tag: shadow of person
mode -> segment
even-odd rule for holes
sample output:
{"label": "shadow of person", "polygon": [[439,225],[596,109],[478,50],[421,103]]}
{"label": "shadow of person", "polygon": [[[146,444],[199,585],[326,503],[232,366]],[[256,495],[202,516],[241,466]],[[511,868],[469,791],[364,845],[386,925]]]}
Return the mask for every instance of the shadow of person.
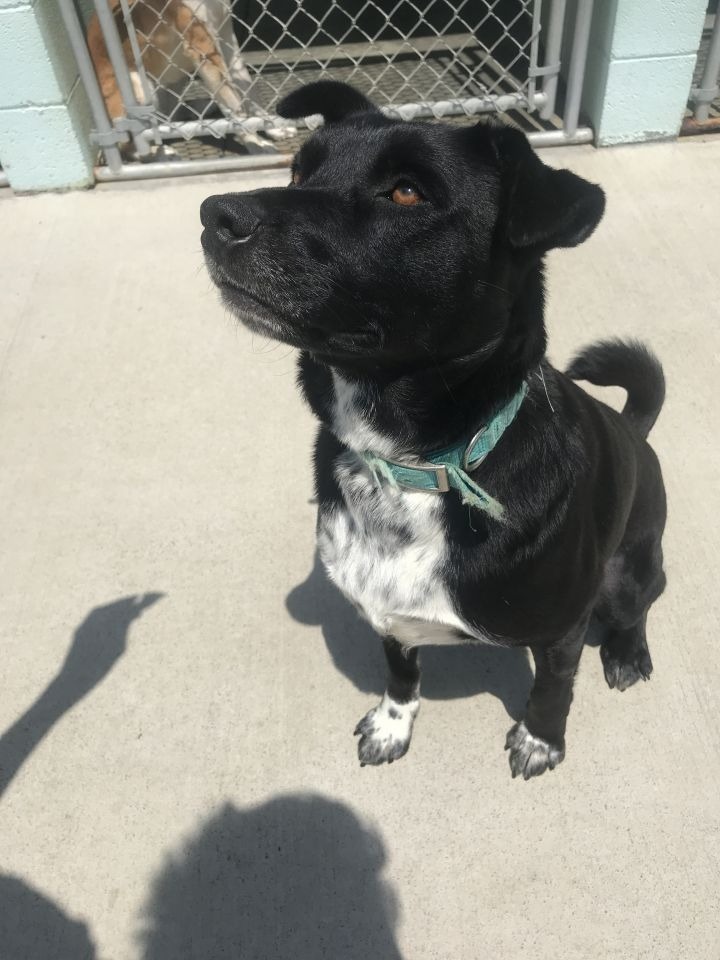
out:
{"label": "shadow of person", "polygon": [[[351,680],[360,691],[381,695],[386,679],[385,662],[377,635],[328,579],[316,553],[313,569],[306,580],[291,591],[286,600],[287,611],[300,623],[321,626],[324,639],[336,668]],[[513,719],[519,719],[523,715],[533,680],[533,675],[525,649],[496,647],[485,644],[463,644],[455,646],[423,647],[421,656],[423,669],[422,696],[431,699],[451,699],[487,693],[498,698]]]}
{"label": "shadow of person", "polygon": [[76,630],[64,662],[48,686],[25,712],[0,738],[0,797],[3,794],[25,761],[57,721],[96,686],[110,671],[125,651],[129,627],[136,618],[164,595],[160,593],[148,593],[140,596],[130,596],[93,609]]}
{"label": "shadow of person", "polygon": [[320,960],[367,960],[371,957],[401,960],[394,933],[398,913],[395,895],[381,875],[386,858],[381,838],[346,806],[318,795],[297,794],[277,797],[257,807],[241,810],[228,804],[211,817],[178,857],[172,857],[154,882],[139,938],[142,960]]}
{"label": "shadow of person", "polygon": [[96,950],[84,923],[69,918],[51,901],[13,875],[0,875],[0,957],[14,960],[95,960]]}

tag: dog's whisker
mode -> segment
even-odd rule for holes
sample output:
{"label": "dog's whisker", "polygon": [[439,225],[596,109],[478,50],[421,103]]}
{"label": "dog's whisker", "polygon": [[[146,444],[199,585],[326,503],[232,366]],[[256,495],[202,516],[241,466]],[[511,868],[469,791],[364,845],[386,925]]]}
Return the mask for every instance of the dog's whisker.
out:
{"label": "dog's whisker", "polygon": [[541,381],[543,385],[547,401],[550,408],[553,414],[555,413],[555,409],[550,399],[542,367],[540,367],[536,375]]}
{"label": "dog's whisker", "polygon": [[436,354],[431,349],[424,341],[421,341],[422,346],[429,354],[437,372],[449,396],[455,405],[458,405],[458,400],[453,394],[451,389],[446,379],[438,362]]}

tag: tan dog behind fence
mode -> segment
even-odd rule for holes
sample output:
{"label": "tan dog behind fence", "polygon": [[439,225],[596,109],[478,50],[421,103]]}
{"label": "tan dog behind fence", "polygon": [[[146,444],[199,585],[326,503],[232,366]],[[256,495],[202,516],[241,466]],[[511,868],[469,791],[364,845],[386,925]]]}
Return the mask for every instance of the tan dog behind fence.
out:
{"label": "tan dog behind fence", "polygon": [[[146,76],[152,86],[170,89],[180,86],[197,74],[213,100],[232,118],[241,118],[247,114],[247,94],[253,80],[244,64],[233,30],[229,4],[223,0],[136,0],[130,3],[130,11]],[[114,121],[126,116],[126,109],[97,15],[93,14],[87,32],[88,45],[109,116]],[[108,0],[119,35],[135,98],[142,105],[149,101],[139,74],[120,0]],[[249,132],[240,132],[240,139],[251,152],[272,150],[270,143]],[[266,131],[269,138],[278,139],[295,134],[295,127],[285,126]]]}

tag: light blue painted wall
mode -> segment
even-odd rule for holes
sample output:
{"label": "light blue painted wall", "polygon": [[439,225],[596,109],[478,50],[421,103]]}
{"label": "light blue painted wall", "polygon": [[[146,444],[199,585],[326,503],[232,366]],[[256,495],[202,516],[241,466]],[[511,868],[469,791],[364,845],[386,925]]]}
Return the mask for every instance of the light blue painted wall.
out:
{"label": "light blue painted wall", "polygon": [[87,186],[92,183],[92,152],[89,144],[90,114],[86,96],[79,82],[77,71],[56,0],[34,0],[30,2],[0,0],[0,161],[12,187],[19,192]]}
{"label": "light blue painted wall", "polygon": [[708,0],[596,0],[583,101],[583,107],[595,128],[598,145],[606,145],[676,137],[679,131],[688,97]]}

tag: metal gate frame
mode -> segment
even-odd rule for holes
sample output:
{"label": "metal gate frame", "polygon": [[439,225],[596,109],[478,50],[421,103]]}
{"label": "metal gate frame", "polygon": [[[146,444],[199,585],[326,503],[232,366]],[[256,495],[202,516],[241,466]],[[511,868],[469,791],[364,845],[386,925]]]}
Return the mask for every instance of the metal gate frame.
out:
{"label": "metal gate frame", "polygon": [[[151,163],[124,162],[118,145],[132,140],[138,156],[142,157],[164,140],[210,133],[218,138],[234,132],[256,133],[283,122],[266,114],[241,118],[226,117],[182,122],[159,122],[152,105],[138,102],[123,51],[120,35],[107,0],[94,0],[95,8],[126,110],[126,117],[113,123],[109,118],[74,0],[59,0],[59,5],[90,105],[95,125],[91,135],[92,142],[102,149],[107,165],[94,168],[97,181],[130,180],[287,166],[292,158],[288,153],[265,153],[200,160],[159,161]],[[566,15],[566,0],[523,0],[532,17],[527,92],[507,73],[517,91],[510,94],[386,105],[381,107],[384,113],[404,119],[481,114],[521,107],[530,112],[537,111],[542,119],[552,118],[556,107]],[[578,125],[594,0],[577,0],[567,77],[562,129],[530,132],[529,138],[535,147],[592,142],[593,130]],[[143,66],[139,44],[133,27],[128,0],[119,0],[141,83],[150,100],[152,93]],[[549,3],[543,64],[538,63],[542,2]],[[371,44],[338,44],[343,53],[351,46],[362,47],[370,51],[379,45]],[[325,48],[309,47],[307,52],[317,61],[319,49],[331,56]],[[417,53],[419,37],[407,44]],[[317,126],[318,119],[309,118],[308,127]]]}
{"label": "metal gate frame", "polygon": [[693,87],[690,92],[689,103],[694,104],[693,116],[685,119],[682,125],[682,133],[700,133],[720,127],[720,116],[710,118],[710,109],[713,102],[720,94],[720,9],[713,16],[712,32],[707,59],[699,86]]}

